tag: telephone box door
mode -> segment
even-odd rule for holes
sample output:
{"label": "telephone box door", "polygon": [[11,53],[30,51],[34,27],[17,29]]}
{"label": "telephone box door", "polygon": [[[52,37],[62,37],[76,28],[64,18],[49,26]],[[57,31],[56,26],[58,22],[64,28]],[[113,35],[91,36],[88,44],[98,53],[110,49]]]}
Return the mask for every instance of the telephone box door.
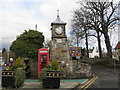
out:
{"label": "telephone box door", "polygon": [[42,48],[38,50],[38,78],[40,75],[40,71],[49,64],[49,53],[48,49],[44,48]]}

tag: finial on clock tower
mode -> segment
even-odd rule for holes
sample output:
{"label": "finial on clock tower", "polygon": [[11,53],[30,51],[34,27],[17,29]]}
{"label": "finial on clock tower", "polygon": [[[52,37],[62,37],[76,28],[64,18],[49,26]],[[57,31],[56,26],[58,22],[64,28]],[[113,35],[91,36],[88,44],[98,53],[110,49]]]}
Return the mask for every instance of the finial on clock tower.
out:
{"label": "finial on clock tower", "polygon": [[59,17],[59,10],[57,10],[57,17]]}
{"label": "finial on clock tower", "polygon": [[66,23],[61,20],[59,16],[59,10],[57,10],[57,17],[55,21],[51,23],[51,27],[53,24],[57,24],[66,25]]}

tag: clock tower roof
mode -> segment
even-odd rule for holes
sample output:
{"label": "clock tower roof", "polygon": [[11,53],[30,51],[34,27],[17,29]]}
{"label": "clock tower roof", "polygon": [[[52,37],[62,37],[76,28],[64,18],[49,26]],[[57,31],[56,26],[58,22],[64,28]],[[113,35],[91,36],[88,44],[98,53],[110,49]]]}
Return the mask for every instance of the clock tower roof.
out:
{"label": "clock tower roof", "polygon": [[61,20],[59,16],[59,10],[57,10],[58,14],[57,13],[57,18],[53,23],[52,21],[51,25],[56,24],[61,24],[66,25],[66,23]]}

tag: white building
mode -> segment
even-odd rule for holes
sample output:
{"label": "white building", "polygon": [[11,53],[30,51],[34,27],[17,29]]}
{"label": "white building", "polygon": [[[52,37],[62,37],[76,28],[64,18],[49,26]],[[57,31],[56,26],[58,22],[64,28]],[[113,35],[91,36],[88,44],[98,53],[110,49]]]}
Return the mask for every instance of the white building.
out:
{"label": "white building", "polygon": [[89,52],[89,58],[92,58],[99,57],[99,53],[97,49],[93,48],[94,49],[90,49]]}

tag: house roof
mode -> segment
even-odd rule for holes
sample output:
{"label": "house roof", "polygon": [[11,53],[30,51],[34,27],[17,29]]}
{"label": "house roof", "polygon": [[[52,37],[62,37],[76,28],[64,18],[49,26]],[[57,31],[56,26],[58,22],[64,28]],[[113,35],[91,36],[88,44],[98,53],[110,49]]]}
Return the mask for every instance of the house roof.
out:
{"label": "house roof", "polygon": [[120,42],[118,42],[115,48],[116,49],[120,49]]}

